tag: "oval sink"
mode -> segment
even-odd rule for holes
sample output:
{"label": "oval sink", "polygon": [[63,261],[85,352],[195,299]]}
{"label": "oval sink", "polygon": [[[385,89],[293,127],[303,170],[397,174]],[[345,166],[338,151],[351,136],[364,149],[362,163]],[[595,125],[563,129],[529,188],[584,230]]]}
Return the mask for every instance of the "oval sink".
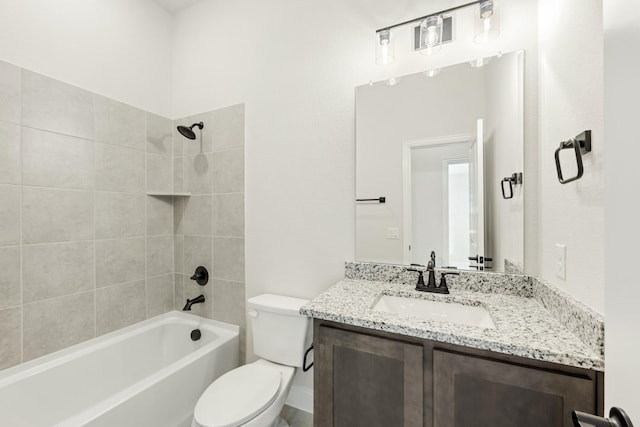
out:
{"label": "oval sink", "polygon": [[424,319],[461,324],[491,329],[495,329],[495,325],[492,320],[487,310],[481,307],[470,306],[454,303],[441,302],[411,298],[383,295],[373,307],[374,311],[388,312],[416,317]]}

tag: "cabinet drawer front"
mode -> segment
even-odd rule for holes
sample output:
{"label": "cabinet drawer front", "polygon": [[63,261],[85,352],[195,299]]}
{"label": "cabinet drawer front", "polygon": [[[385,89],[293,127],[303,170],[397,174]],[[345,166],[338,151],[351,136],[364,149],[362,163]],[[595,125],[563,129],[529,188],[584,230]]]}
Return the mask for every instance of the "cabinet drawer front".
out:
{"label": "cabinet drawer front", "polygon": [[315,378],[318,393],[315,398],[316,406],[314,411],[315,425],[325,427],[415,427],[423,425],[423,347],[420,345],[320,326],[316,341],[318,345],[317,350]]}
{"label": "cabinet drawer front", "polygon": [[434,425],[438,427],[475,427],[479,426],[510,427],[516,425],[520,427],[572,427],[571,411],[575,409],[588,412],[596,411],[594,381],[588,378],[576,376],[444,351],[435,349],[433,362],[434,382]]}

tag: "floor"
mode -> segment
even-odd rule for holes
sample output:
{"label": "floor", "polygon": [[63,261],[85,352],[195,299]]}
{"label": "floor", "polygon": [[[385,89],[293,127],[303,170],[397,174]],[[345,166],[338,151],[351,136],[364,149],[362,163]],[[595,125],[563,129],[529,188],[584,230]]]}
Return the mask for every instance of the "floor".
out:
{"label": "floor", "polygon": [[288,422],[290,427],[313,427],[313,415],[304,411],[289,406],[285,406],[281,413],[282,418]]}

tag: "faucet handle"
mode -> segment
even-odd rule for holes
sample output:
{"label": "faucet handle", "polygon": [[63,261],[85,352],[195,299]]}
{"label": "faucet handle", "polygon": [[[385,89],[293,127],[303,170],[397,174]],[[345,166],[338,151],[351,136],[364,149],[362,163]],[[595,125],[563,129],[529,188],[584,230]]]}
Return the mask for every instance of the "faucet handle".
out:
{"label": "faucet handle", "polygon": [[424,287],[425,285],[423,273],[423,271],[421,270],[416,269],[412,268],[406,268],[406,271],[418,272],[419,274],[418,281],[416,287]]}
{"label": "faucet handle", "polygon": [[439,287],[444,288],[448,288],[446,280],[446,275],[458,275],[461,273],[457,272],[442,272],[441,275],[439,286]]}

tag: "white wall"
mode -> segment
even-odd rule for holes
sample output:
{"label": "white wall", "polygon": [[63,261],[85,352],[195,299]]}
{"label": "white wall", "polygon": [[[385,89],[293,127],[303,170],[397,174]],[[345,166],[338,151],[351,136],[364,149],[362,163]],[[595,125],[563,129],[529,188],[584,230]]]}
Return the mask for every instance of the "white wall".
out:
{"label": "white wall", "polygon": [[58,1],[42,0],[0,0],[0,59],[91,91],[167,117],[170,115],[172,17],[151,0],[62,0]]}
{"label": "white wall", "polygon": [[606,188],[605,207],[605,263],[606,365],[605,388],[606,407],[619,406],[628,411],[636,425],[640,422],[640,394],[637,389],[640,382],[640,342],[638,330],[640,323],[640,311],[638,307],[640,291],[634,271],[638,261],[637,243],[640,239],[640,230],[638,193],[634,186],[640,181],[640,169],[637,162],[640,157],[640,137],[637,130],[638,118],[637,101],[640,97],[640,58],[636,53],[636,46],[640,45],[640,3],[633,0],[604,0],[604,104],[605,136],[607,143],[607,163],[605,169]]}
{"label": "white wall", "polygon": [[[599,312],[604,313],[604,229],[603,172],[605,140],[603,130],[603,67],[602,0],[539,0],[539,47],[540,59],[539,80],[540,190],[540,231],[541,235],[540,256],[542,263],[541,275],[548,281],[562,288]],[[553,155],[560,142],[573,137],[590,128],[593,136],[593,151],[584,157],[585,172],[582,179],[565,185],[558,183]],[[566,245],[566,281],[556,276],[556,243]]]}

